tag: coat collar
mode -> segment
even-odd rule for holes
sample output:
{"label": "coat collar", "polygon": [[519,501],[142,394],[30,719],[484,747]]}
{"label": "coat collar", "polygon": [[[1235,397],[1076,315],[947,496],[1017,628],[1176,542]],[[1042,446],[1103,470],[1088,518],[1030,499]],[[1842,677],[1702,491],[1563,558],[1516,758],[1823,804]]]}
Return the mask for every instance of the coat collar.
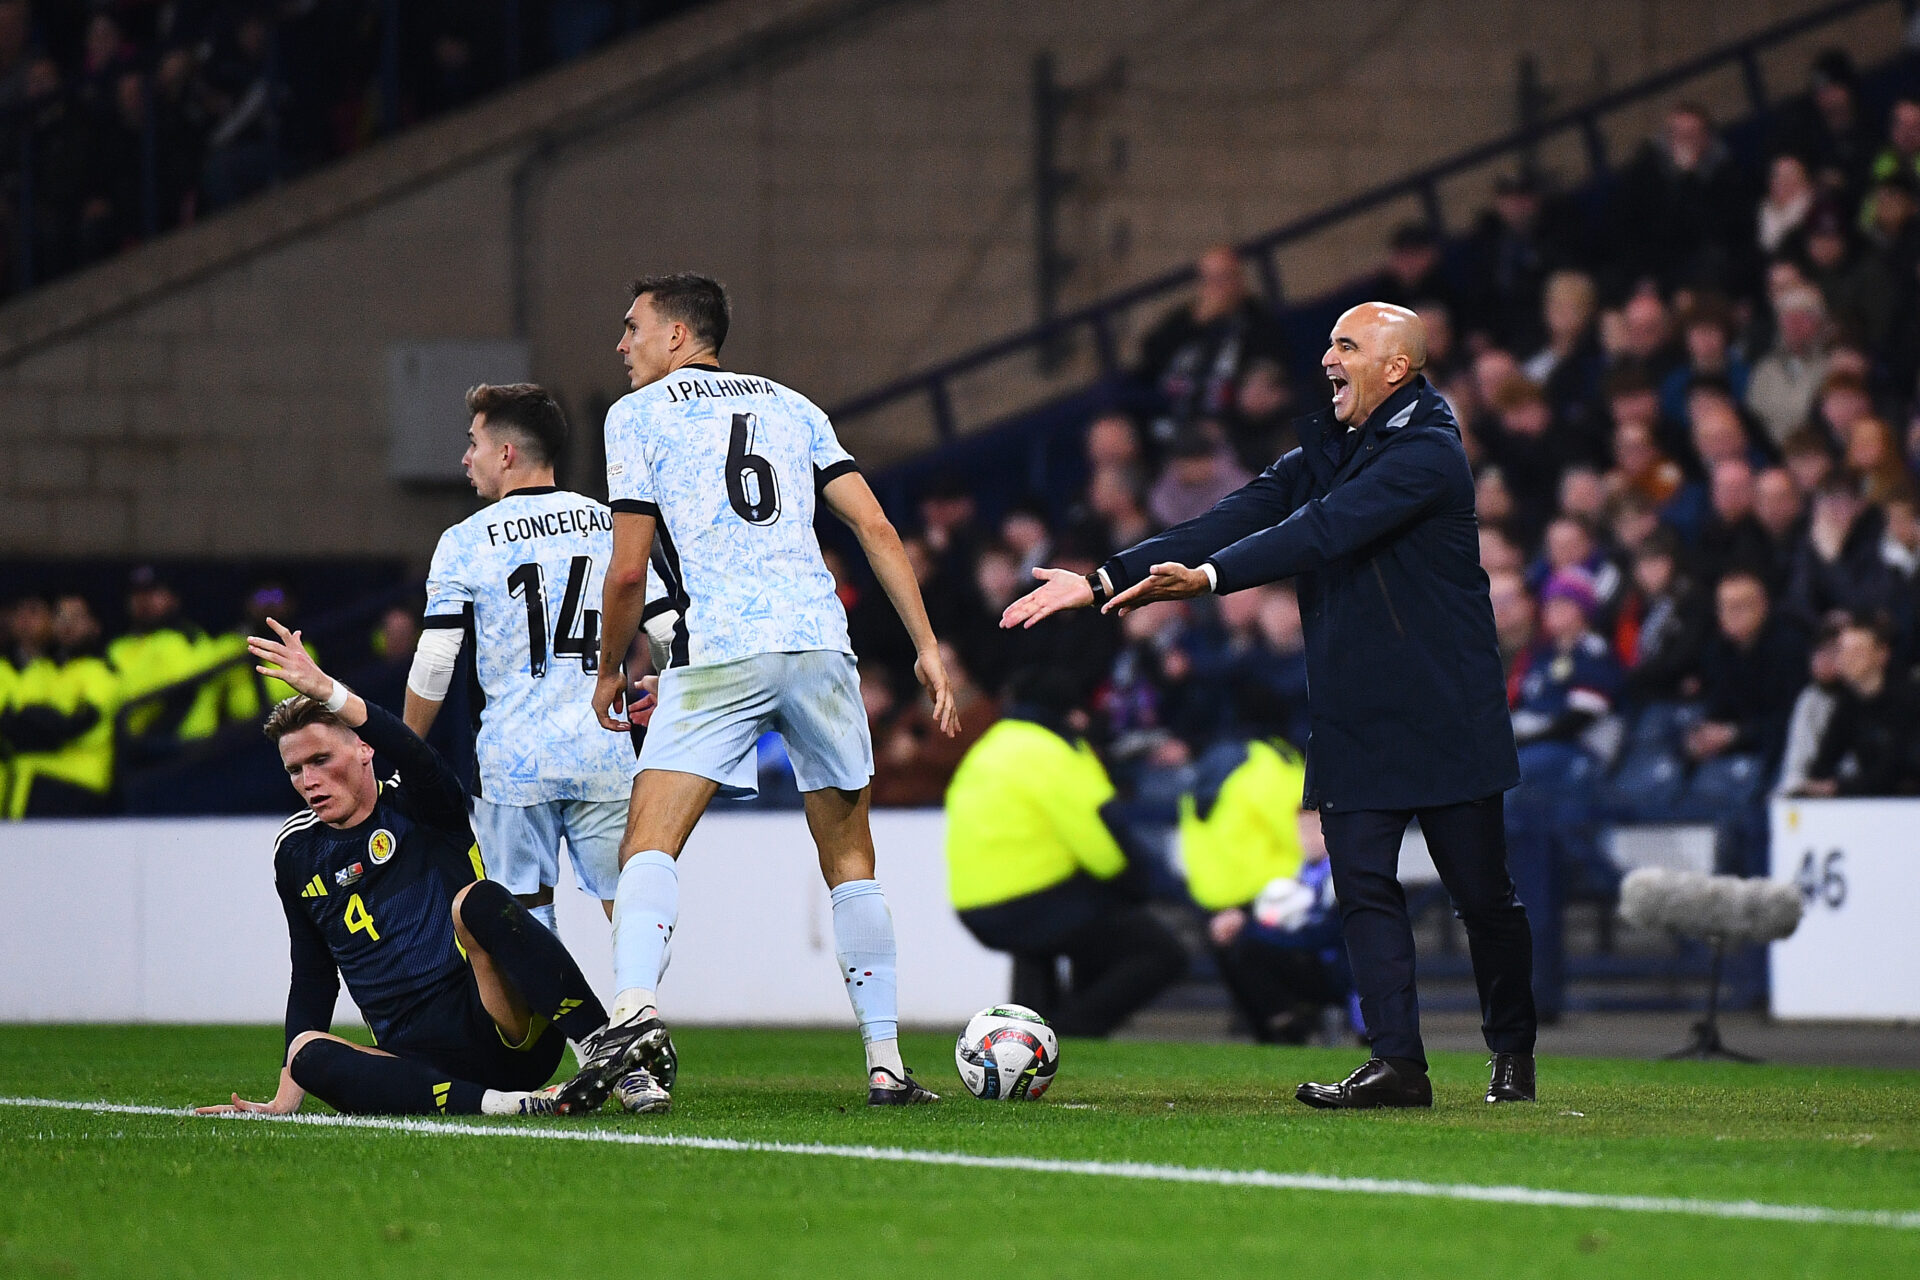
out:
{"label": "coat collar", "polygon": [[1359,430],[1360,440],[1344,464],[1340,463],[1347,428],[1335,420],[1330,406],[1300,422],[1300,439],[1310,466],[1323,483],[1331,483],[1357,470],[1370,455],[1370,446],[1380,438],[1404,429],[1419,414],[1423,395],[1429,384],[1422,373],[1374,409]]}

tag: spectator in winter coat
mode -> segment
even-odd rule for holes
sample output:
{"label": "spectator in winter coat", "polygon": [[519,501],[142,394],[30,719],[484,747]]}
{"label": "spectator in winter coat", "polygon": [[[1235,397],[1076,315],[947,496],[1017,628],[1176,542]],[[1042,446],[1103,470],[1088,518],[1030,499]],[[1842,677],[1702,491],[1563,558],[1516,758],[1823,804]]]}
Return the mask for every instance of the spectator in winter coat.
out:
{"label": "spectator in winter coat", "polygon": [[1880,555],[1885,515],[1861,499],[1858,481],[1842,471],[1827,477],[1814,497],[1806,536],[1798,549],[1789,590],[1789,607],[1798,618],[1809,624],[1835,610],[1869,615],[1896,610],[1899,584]]}
{"label": "spectator in winter coat", "polygon": [[1683,103],[1670,110],[1662,133],[1647,143],[1623,175],[1612,224],[1621,231],[1617,252],[1621,272],[1629,283],[1654,278],[1666,289],[1682,286],[1728,287],[1750,256],[1752,205],[1746,182],[1702,107]]}
{"label": "spectator in winter coat", "polygon": [[1795,624],[1771,610],[1763,581],[1751,572],[1736,570],[1723,577],[1716,590],[1717,631],[1706,646],[1701,664],[1704,719],[1687,732],[1685,753],[1697,764],[1729,753],[1757,756],[1768,770],[1781,753],[1792,703],[1807,674],[1806,645]]}
{"label": "spectator in winter coat", "polygon": [[1773,299],[1780,331],[1776,345],[1755,367],[1747,391],[1747,407],[1758,417],[1770,438],[1778,445],[1807,421],[1828,368],[1826,306],[1819,292],[1810,286],[1799,286],[1785,291]]}
{"label": "spectator in winter coat", "polygon": [[1724,459],[1713,466],[1709,492],[1709,512],[1697,538],[1696,555],[1699,570],[1710,581],[1716,581],[1732,568],[1745,568],[1770,581],[1775,570],[1771,539],[1754,514],[1755,482],[1752,468],[1742,458]]}
{"label": "spectator in winter coat", "polygon": [[1668,530],[1661,530],[1644,542],[1633,560],[1632,583],[1614,629],[1615,648],[1626,670],[1625,694],[1637,706],[1690,699],[1699,693],[1699,660],[1708,632],[1707,607],[1699,589],[1680,564],[1678,539]]}
{"label": "spectator in winter coat", "polygon": [[1809,655],[1809,681],[1796,698],[1790,718],[1775,796],[1801,795],[1843,687],[1838,663],[1839,639],[1846,626],[1842,621],[1823,622]]}
{"label": "spectator in winter coat", "polygon": [[1843,687],[1800,792],[1812,796],[1869,796],[1910,795],[1920,791],[1920,696],[1909,677],[1891,670],[1892,638],[1884,621],[1854,620],[1842,631],[1835,660]]}
{"label": "spectator in winter coat", "polygon": [[1157,443],[1163,445],[1197,419],[1228,414],[1237,404],[1240,379],[1251,362],[1264,359],[1284,367],[1286,354],[1277,326],[1265,309],[1247,293],[1244,264],[1233,247],[1221,245],[1208,249],[1198,261],[1195,298],[1166,315],[1143,340],[1138,375],[1156,391],[1164,406],[1151,431]]}

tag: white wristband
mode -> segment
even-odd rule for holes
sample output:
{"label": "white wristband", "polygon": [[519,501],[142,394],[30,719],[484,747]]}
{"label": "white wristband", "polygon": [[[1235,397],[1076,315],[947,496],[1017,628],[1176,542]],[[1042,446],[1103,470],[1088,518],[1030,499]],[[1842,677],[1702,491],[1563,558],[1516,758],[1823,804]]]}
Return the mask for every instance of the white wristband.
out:
{"label": "white wristband", "polygon": [[1200,568],[1207,579],[1209,592],[1218,593],[1217,571],[1211,561],[1201,563]]}
{"label": "white wristband", "polygon": [[340,680],[335,680],[333,690],[322,705],[328,712],[336,714],[342,710],[354,692]]}

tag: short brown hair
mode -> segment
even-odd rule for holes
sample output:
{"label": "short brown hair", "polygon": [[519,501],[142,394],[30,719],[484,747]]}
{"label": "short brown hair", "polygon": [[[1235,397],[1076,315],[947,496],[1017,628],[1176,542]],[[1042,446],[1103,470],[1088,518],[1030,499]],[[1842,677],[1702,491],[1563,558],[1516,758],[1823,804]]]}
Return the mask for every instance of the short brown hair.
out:
{"label": "short brown hair", "polygon": [[710,277],[689,272],[641,277],[632,283],[633,297],[649,296],[658,315],[685,325],[697,339],[718,355],[730,328],[730,306],[724,286]]}
{"label": "short brown hair", "polygon": [[492,385],[483,383],[470,388],[465,397],[468,412],[484,416],[490,429],[510,431],[519,437],[544,464],[557,464],[566,445],[569,429],[564,414],[551,394],[539,384],[523,383]]}
{"label": "short brown hair", "polygon": [[1721,331],[1723,335],[1731,337],[1736,329],[1735,317],[1731,307],[1725,299],[1716,293],[1701,294],[1681,314],[1680,328],[1687,329],[1703,326],[1711,326]]}
{"label": "short brown hair", "polygon": [[1839,369],[1826,375],[1820,389],[1820,396],[1835,392],[1854,392],[1867,395],[1868,389],[1866,381],[1858,372],[1850,369]]}
{"label": "short brown hair", "polygon": [[331,725],[352,730],[342,722],[337,714],[327,709],[323,703],[303,695],[293,695],[277,703],[272,709],[262,727],[265,737],[277,744],[285,735],[315,724]]}
{"label": "short brown hair", "polygon": [[1495,390],[1492,396],[1493,407],[1499,412],[1507,413],[1536,404],[1545,403],[1547,398],[1539,385],[1524,375],[1516,373],[1503,380]]}
{"label": "short brown hair", "polygon": [[1832,460],[1833,452],[1820,432],[1808,426],[1803,426],[1790,431],[1786,437],[1780,441],[1779,449],[1783,458],[1790,459],[1797,456],[1819,455]]}

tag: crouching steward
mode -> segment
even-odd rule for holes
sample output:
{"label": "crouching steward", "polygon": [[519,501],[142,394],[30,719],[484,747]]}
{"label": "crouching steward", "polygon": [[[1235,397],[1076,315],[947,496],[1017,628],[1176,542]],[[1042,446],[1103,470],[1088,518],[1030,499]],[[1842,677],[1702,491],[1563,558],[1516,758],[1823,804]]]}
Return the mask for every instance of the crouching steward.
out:
{"label": "crouching steward", "polygon": [[[342,1112],[369,1114],[549,1114],[552,1090],[542,1089],[564,1056],[567,1039],[583,1039],[605,1023],[605,1012],[569,952],[503,886],[487,880],[468,821],[465,788],[443,759],[396,718],[325,675],[302,648],[299,635],[268,619],[280,639],[248,642],[262,674],[282,678],[299,693],[277,705],[264,726],[307,810],[289,820],[276,838],[275,877],[290,932],[292,976],[285,1021],[286,1051],[277,1094],[268,1102],[233,1101],[200,1112],[296,1112],[309,1092]],[[341,977],[366,1019],[378,1048],[362,1047],[329,1033]],[[381,781],[374,771],[375,752],[398,772]]]}
{"label": "crouching steward", "polygon": [[[1010,676],[1011,703],[1004,717],[971,747],[956,771],[946,797],[949,895],[962,923],[985,946],[1014,957],[1013,1001],[1041,1012],[1062,1036],[1107,1036],[1184,973],[1187,959],[1179,939],[1147,908],[1147,853],[1119,813],[1113,785],[1098,758],[1070,720],[1085,683],[1061,668],[1023,667]],[[1056,961],[1069,960],[1071,983],[1062,991]]]}

